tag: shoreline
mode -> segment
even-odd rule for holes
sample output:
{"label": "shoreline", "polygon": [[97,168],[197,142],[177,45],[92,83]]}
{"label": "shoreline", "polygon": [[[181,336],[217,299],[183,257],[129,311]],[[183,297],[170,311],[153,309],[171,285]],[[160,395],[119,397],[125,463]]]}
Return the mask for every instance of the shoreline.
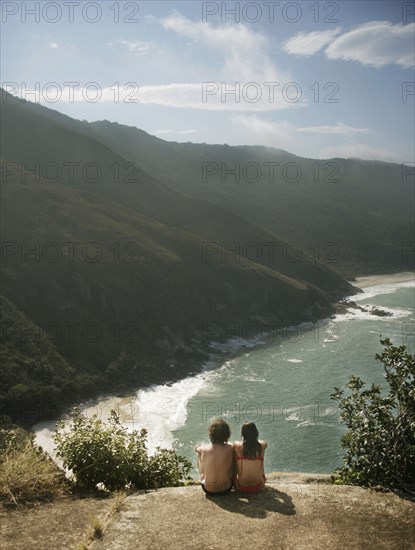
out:
{"label": "shoreline", "polygon": [[[138,420],[134,417],[138,410],[137,400],[139,392],[147,391],[159,386],[171,386],[188,378],[193,378],[217,369],[227,361],[234,359],[244,353],[253,351],[264,346],[274,345],[277,339],[274,333],[270,342],[270,333],[264,332],[251,340],[242,338],[237,342],[230,339],[222,344],[210,346],[208,359],[190,369],[188,373],[181,376],[171,376],[163,382],[157,382],[131,390],[110,392],[95,396],[77,404],[81,409],[83,413],[89,416],[95,412],[101,418],[107,416],[111,408],[115,409],[120,416],[121,422],[136,424]],[[405,272],[388,275],[374,275],[356,278],[352,283],[355,287],[363,289],[384,284],[397,284],[414,280],[415,274],[411,272]],[[69,419],[72,407],[68,407],[58,419],[45,419],[30,426],[29,430],[35,433],[38,443],[57,461],[47,442],[49,438],[45,433],[60,419]],[[301,322],[295,325],[287,326],[277,330],[277,334],[288,337],[291,331],[295,334],[296,330],[311,329],[313,324],[318,323],[330,322],[331,316],[325,316],[318,320]]]}
{"label": "shoreline", "polygon": [[363,289],[374,286],[379,286],[383,284],[394,284],[415,281],[415,272],[402,272],[390,274],[385,274],[373,275],[358,277],[353,281],[348,281],[354,286],[358,288]]}

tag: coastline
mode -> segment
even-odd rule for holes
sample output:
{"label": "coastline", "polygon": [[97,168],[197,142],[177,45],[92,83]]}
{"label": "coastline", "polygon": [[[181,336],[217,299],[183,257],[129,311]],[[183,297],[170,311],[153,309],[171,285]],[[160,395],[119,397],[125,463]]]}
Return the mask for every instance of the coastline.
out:
{"label": "coastline", "polygon": [[[311,329],[314,324],[329,321],[331,316],[325,315],[312,321],[305,321],[275,329],[272,333],[272,341],[269,332],[264,332],[251,339],[240,337],[234,339],[230,338],[223,343],[212,342],[208,347],[209,353],[207,360],[197,363],[187,372],[174,373],[162,381],[157,381],[130,390],[107,392],[88,398],[71,406],[67,406],[59,417],[54,419],[44,419],[30,426],[28,430],[35,434],[35,440],[63,470],[63,465],[57,456],[52,441],[52,435],[59,420],[69,421],[74,406],[78,406],[83,414],[90,418],[94,413],[101,419],[105,420],[109,416],[111,409],[115,410],[119,416],[122,423],[133,429],[140,425],[138,420],[139,408],[138,400],[141,392],[147,392],[159,387],[169,388],[185,381],[190,378],[196,378],[203,379],[206,374],[219,368],[226,362],[235,358],[248,351],[253,351],[263,346],[274,346],[275,332],[288,336],[291,332],[295,335],[298,329],[302,330],[307,328]],[[160,443],[151,441],[152,437],[148,435],[148,449],[151,454]],[[67,475],[71,473],[65,470]]]}
{"label": "coastline", "polygon": [[353,281],[349,281],[352,285],[358,288],[363,289],[374,286],[378,286],[384,284],[394,284],[406,282],[415,281],[415,272],[403,272],[391,274],[375,275],[366,276],[358,277]]}
{"label": "coastline", "polygon": [[[249,351],[253,351],[260,347],[274,344],[274,337],[271,343],[269,333],[265,332],[250,340],[242,338],[230,339],[223,343],[210,346],[208,360],[196,363],[186,372],[174,372],[163,381],[159,381],[123,392],[116,391],[103,394],[90,398],[78,404],[83,412],[89,416],[95,413],[100,418],[106,418],[111,409],[115,409],[120,416],[121,421],[132,428],[137,427],[138,416],[140,407],[138,402],[139,394],[150,391],[159,386],[165,387],[166,392],[171,385],[174,392],[177,384],[183,383],[189,377],[201,379],[210,371],[219,368],[223,363]],[[410,272],[387,275],[375,275],[356,278],[353,283],[355,287],[364,289],[383,284],[397,284],[414,280],[415,274]],[[50,433],[54,428],[57,420],[44,420],[31,426],[30,430],[35,432],[38,443],[56,460],[55,456],[50,447]],[[287,327],[283,327],[275,332],[283,334],[287,337],[292,330],[294,335],[297,329],[311,328],[314,323],[321,323],[334,317],[326,315],[320,319],[312,321],[301,322]],[[69,416],[70,409],[69,407],[60,418]],[[193,387],[186,390],[194,390]]]}

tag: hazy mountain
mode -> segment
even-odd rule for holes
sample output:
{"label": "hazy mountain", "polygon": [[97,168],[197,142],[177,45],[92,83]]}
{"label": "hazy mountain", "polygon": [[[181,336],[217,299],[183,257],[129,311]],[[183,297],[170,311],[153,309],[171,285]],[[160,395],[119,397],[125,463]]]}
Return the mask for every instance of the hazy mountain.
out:
{"label": "hazy mountain", "polygon": [[[82,131],[95,137],[118,153],[135,162],[171,187],[189,196],[207,199],[232,211],[276,234],[287,241],[295,241],[310,255],[349,276],[414,268],[413,242],[414,238],[414,176],[400,164],[354,159],[339,159],[321,160],[302,158],[274,148],[165,142],[138,129],[106,121],[83,125]],[[412,254],[405,255],[406,249],[412,249]]]}
{"label": "hazy mountain", "polygon": [[[134,167],[129,162],[95,140],[81,134],[85,124],[40,106],[14,99],[9,94],[3,105],[3,117],[2,131],[5,137],[3,145],[3,158],[31,170],[38,164],[40,172],[45,176],[56,173],[55,164],[62,173],[55,184],[63,184],[99,195],[172,226],[178,227],[199,236],[205,243],[205,247],[212,243],[211,249],[222,245],[232,251],[239,246],[242,255],[283,274],[315,284],[332,293],[342,293],[342,279],[304,251],[290,245],[290,240],[285,240],[244,218],[208,201],[189,198],[155,179],[142,169],[133,173]],[[103,174],[97,183],[90,182],[82,173],[82,168],[89,164],[98,165]],[[16,132],[16,128],[21,128],[26,118],[30,124],[25,131]],[[118,182],[114,181],[114,166],[120,167]],[[202,261],[203,246],[202,242],[195,261]],[[167,159],[161,154],[159,162],[168,164]],[[68,165],[74,166],[72,180]],[[254,248],[249,251],[245,246],[250,244]],[[244,246],[247,254],[242,254]],[[75,126],[80,132],[75,132]]]}
{"label": "hazy mountain", "polygon": [[[126,157],[114,151],[90,132],[90,126],[40,106],[2,94],[2,292],[9,302],[45,333],[61,356],[76,372],[76,383],[69,393],[75,398],[121,386],[126,388],[176,378],[198,368],[206,355],[208,339],[223,340],[233,332],[245,337],[244,328],[250,323],[259,330],[269,326],[280,327],[306,320],[314,321],[333,312],[335,300],[353,289],[341,276],[268,230],[212,202],[186,196],[141,169],[137,172]],[[9,410],[16,392],[15,383],[20,367],[11,352],[6,369],[5,399]],[[240,256],[230,253],[236,244],[251,246],[250,254]],[[168,163],[164,155],[160,155],[159,164]],[[57,404],[61,398],[60,389],[54,396]],[[271,244],[275,249],[275,257],[270,256]],[[258,258],[251,252],[262,251]]]}

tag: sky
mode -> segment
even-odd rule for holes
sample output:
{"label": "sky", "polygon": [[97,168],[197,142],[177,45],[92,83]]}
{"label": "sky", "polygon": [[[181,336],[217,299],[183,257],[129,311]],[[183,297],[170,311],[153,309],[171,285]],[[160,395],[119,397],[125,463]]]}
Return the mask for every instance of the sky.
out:
{"label": "sky", "polygon": [[355,157],[407,163],[414,163],[414,106],[415,98],[414,55],[414,2],[405,1],[352,0],[280,2],[118,1],[1,1],[1,86],[15,95],[34,101],[78,119],[93,121],[103,119],[138,127],[167,141],[270,146],[309,158]]}

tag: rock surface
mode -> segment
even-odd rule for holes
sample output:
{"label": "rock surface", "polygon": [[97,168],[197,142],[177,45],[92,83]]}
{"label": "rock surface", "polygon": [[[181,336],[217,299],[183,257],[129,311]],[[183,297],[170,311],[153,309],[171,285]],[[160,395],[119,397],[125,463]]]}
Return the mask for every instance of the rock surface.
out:
{"label": "rock surface", "polygon": [[245,548],[309,550],[314,549],[415,548],[415,503],[400,498],[396,495],[377,493],[358,487],[332,485],[325,483],[329,477],[304,474],[274,474],[269,477],[266,488],[261,494],[245,497],[232,493],[224,497],[207,498],[198,487],[187,487],[161,490],[131,496],[127,499],[126,508],[110,526],[102,541],[96,542],[91,547],[95,550],[119,550],[176,548],[195,549],[230,549]]}
{"label": "rock surface", "polygon": [[[89,508],[84,500],[77,501],[82,511],[76,522],[68,510],[66,519],[60,503],[41,506],[36,509],[2,514],[2,550],[39,548],[49,550],[84,548],[92,550],[183,549],[212,550],[245,548],[271,550],[302,550],[387,549],[406,550],[415,549],[415,500],[391,493],[381,493],[358,487],[330,485],[328,476],[293,473],[275,473],[268,476],[267,485],[261,494],[244,497],[233,492],[225,497],[207,498],[198,486],[166,488],[155,491],[140,491],[127,497],[122,510],[113,515],[109,521],[105,522],[105,512],[111,509],[112,499],[94,503]],[[105,526],[103,538],[88,543],[88,511],[97,515]],[[85,522],[84,537],[80,536],[80,528]],[[79,537],[74,545],[74,530]]]}

